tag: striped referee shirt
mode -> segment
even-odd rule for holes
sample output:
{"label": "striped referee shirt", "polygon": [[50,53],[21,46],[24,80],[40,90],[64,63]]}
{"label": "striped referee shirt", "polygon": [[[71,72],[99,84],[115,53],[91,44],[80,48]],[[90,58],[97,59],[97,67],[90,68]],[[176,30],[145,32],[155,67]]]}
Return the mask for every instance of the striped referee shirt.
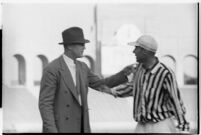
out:
{"label": "striped referee shirt", "polygon": [[185,108],[180,94],[175,76],[172,70],[170,69],[162,63],[157,60],[157,63],[150,69],[146,70],[146,69],[142,67],[142,64],[138,64],[136,72],[133,74],[133,78],[131,83],[133,84],[133,88],[130,88],[130,92],[128,90],[129,87],[127,87],[127,96],[129,92],[130,94],[132,94],[134,98],[133,109],[133,116],[136,121],[145,123],[148,122],[157,122],[170,117],[174,116],[177,118],[179,125],[183,125],[186,121],[184,117],[185,111],[186,113]]}

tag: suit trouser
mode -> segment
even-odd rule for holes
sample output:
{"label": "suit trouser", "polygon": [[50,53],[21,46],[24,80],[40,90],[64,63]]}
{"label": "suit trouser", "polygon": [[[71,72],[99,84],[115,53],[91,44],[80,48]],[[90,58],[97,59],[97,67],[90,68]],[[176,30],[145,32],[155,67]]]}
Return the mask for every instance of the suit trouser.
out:
{"label": "suit trouser", "polygon": [[145,123],[138,122],[138,123],[135,129],[135,133],[177,133],[176,127],[174,122],[172,118],[168,118],[166,119],[165,119],[156,123],[151,122]]}
{"label": "suit trouser", "polygon": [[81,133],[84,133],[84,116],[83,112],[84,114],[83,107],[81,106],[82,109],[80,110],[82,110],[81,115]]}

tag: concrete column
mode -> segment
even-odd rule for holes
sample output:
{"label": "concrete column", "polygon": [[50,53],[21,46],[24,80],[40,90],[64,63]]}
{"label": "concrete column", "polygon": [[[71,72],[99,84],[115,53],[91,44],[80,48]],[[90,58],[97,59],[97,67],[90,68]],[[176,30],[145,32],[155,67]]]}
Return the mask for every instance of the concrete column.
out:
{"label": "concrete column", "polygon": [[26,86],[27,90],[33,94],[34,94],[34,90],[33,77],[34,79],[33,75],[34,71],[33,73],[34,70],[33,59],[34,56],[31,54],[27,54],[25,55],[26,63]]}

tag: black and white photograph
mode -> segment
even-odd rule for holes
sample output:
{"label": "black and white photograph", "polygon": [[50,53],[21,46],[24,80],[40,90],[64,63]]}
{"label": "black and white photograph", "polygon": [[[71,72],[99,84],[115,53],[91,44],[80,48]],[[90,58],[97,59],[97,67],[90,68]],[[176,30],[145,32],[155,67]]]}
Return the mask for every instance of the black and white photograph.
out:
{"label": "black and white photograph", "polygon": [[149,2],[101,2],[97,0],[93,2],[82,1],[75,2],[1,2],[0,8],[1,12],[2,46],[2,102],[1,117],[2,133],[133,133],[177,133],[200,134],[199,88],[199,2]]}

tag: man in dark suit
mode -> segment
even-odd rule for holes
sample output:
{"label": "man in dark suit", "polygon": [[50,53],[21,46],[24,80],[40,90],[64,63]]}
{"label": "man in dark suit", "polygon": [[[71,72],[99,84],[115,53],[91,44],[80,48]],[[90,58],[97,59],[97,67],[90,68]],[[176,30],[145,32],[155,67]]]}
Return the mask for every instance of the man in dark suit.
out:
{"label": "man in dark suit", "polygon": [[[48,133],[54,133],[75,132],[79,133],[90,132],[89,116],[87,99],[88,87],[101,91],[108,93],[111,93],[110,89],[104,85],[102,83],[99,77],[92,72],[85,63],[81,62],[75,59],[83,57],[83,52],[85,48],[85,43],[88,43],[90,41],[85,39],[82,29],[78,27],[72,27],[67,29],[62,32],[63,42],[61,43],[64,47],[64,52],[61,56],[50,63],[45,67],[43,71],[43,75],[41,80],[41,84],[39,100],[39,108],[43,122],[43,132]],[[126,73],[130,70],[126,68],[118,73],[104,80],[106,82],[112,87],[127,81]]]}

